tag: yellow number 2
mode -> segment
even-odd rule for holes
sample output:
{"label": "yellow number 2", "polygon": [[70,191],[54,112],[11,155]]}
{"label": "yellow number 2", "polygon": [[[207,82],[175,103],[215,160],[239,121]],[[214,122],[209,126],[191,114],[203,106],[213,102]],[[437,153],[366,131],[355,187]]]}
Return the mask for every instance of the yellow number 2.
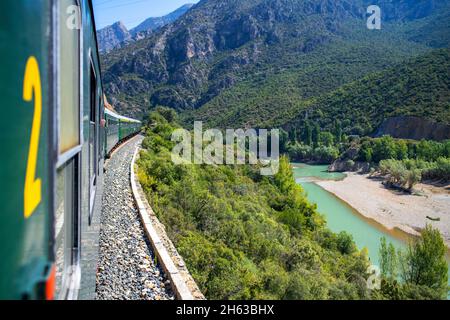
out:
{"label": "yellow number 2", "polygon": [[34,96],[34,113],[31,132],[31,136],[28,157],[24,191],[24,217],[27,219],[32,215],[41,201],[41,179],[35,179],[36,171],[37,161],[41,123],[42,109],[42,97],[41,82],[38,63],[35,57],[31,56],[27,61],[24,79],[23,92],[23,99],[27,102],[33,101],[33,94]]}

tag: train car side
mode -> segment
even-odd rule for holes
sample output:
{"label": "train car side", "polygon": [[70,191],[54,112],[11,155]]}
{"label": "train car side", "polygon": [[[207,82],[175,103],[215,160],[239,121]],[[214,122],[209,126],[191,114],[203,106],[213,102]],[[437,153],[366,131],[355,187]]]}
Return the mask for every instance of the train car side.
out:
{"label": "train car side", "polygon": [[106,122],[105,133],[105,150],[106,154],[109,154],[112,150],[119,142],[119,119],[111,112],[107,109],[105,109],[105,118]]}
{"label": "train car side", "polygon": [[133,119],[122,116],[110,110],[105,109],[105,115],[106,125],[105,129],[106,133],[105,138],[105,142],[106,154],[109,154],[116,145],[120,142],[140,132],[142,126],[141,122]]}
{"label": "train car side", "polygon": [[104,149],[102,144],[103,130],[100,125],[103,117],[103,101],[101,75],[92,5],[90,0],[62,0],[53,2],[57,13],[56,22],[57,37],[55,38],[56,46],[57,67],[54,71],[58,79],[56,108],[58,133],[56,134],[58,146],[55,167],[56,175],[55,180],[56,188],[55,211],[55,233],[54,242],[56,277],[56,299],[77,299],[80,287],[80,280],[84,270],[81,269],[82,238],[92,230],[90,224],[95,205],[102,205],[94,202],[100,179]]}
{"label": "train car side", "polygon": [[[1,121],[2,135],[0,139],[2,148],[0,172],[1,189],[0,198],[2,209],[0,220],[0,299],[32,299],[46,296],[46,284],[51,279],[53,255],[52,245],[53,233],[51,226],[53,222],[53,192],[51,163],[54,156],[53,149],[52,133],[54,129],[52,108],[53,102],[53,62],[47,50],[52,47],[52,35],[49,31],[52,24],[51,6],[49,1],[0,1],[0,60],[2,64],[0,75]],[[46,297],[52,298],[52,293],[49,289]]]}

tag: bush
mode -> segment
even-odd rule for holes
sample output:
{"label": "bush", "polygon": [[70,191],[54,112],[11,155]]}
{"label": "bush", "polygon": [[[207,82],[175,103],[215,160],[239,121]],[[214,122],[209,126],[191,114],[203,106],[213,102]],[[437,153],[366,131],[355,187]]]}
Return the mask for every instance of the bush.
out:
{"label": "bush", "polygon": [[434,163],[430,165],[425,169],[423,171],[423,177],[427,179],[438,180],[450,181],[450,158],[445,158],[441,157]]}
{"label": "bush", "polygon": [[413,186],[424,179],[450,181],[450,158],[440,158],[435,162],[427,162],[423,160],[404,160],[400,161],[391,159],[387,160],[382,160],[379,165],[378,171],[380,175],[385,177],[385,181],[389,184],[405,188],[408,190],[412,190]]}
{"label": "bush", "polygon": [[413,285],[424,286],[440,291],[442,296],[447,296],[448,268],[445,256],[447,248],[438,230],[433,229],[429,224],[422,232],[420,240],[416,241],[409,245],[407,252],[402,255],[401,260],[402,277],[405,282]]}
{"label": "bush", "polygon": [[432,162],[436,162],[440,158],[450,158],[450,140],[440,142],[423,140],[418,142],[414,141],[399,139],[394,139],[388,135],[381,138],[370,138],[366,137],[361,139],[361,143],[358,147],[358,155],[357,157],[359,161],[372,162],[378,163],[383,160],[393,159],[398,160],[404,160],[409,159],[417,161]]}
{"label": "bush", "polygon": [[[385,238],[381,239],[380,256],[381,274],[383,278],[382,287],[377,298],[398,299],[446,299],[448,292],[448,266],[445,257],[447,248],[438,230],[434,229],[428,225],[421,233],[421,238],[409,244],[408,248],[404,251],[400,251],[396,252],[392,245],[387,246]],[[402,278],[402,283],[397,282],[397,273]]]}
{"label": "bush", "polygon": [[349,234],[345,232],[341,232],[338,234],[337,241],[337,247],[339,251],[343,254],[351,254],[357,251],[356,247],[353,241],[353,237]]}
{"label": "bush", "polygon": [[340,152],[336,147],[330,146],[320,145],[314,148],[310,146],[298,143],[293,144],[289,144],[287,148],[287,152],[291,158],[297,161],[315,161],[325,163],[331,163],[339,157]]}

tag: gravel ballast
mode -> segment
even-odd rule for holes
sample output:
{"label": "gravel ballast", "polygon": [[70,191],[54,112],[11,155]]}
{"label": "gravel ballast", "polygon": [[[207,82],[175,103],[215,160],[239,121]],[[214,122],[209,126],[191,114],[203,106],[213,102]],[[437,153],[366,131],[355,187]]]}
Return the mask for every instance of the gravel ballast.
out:
{"label": "gravel ballast", "polygon": [[137,136],[118,149],[112,156],[106,166],[102,204],[102,210],[99,248],[100,246],[97,280],[96,297],[100,300],[174,300],[174,295],[170,288],[170,281],[166,279],[163,271],[156,263],[155,257],[146,237],[134,202],[130,185],[130,166],[135,149],[142,142],[142,136]]}

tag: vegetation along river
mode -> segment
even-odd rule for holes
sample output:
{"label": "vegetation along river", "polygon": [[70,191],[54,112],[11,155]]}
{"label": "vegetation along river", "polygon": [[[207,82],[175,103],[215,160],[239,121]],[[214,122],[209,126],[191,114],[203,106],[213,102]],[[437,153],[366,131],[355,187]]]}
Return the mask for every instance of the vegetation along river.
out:
{"label": "vegetation along river", "polygon": [[[389,230],[377,222],[367,219],[346,203],[314,183],[314,181],[323,180],[340,180],[346,177],[344,173],[333,173],[327,172],[327,165],[310,165],[299,163],[293,163],[294,176],[296,180],[303,188],[307,194],[308,199],[312,202],[317,204],[319,212],[325,216],[329,228],[334,232],[338,232],[345,231],[353,236],[355,242],[359,249],[367,248],[369,257],[373,265],[379,266],[379,251],[380,241],[383,236],[397,248],[406,248],[410,236],[399,230]],[[449,264],[449,286],[450,284],[450,257],[446,256]]]}

